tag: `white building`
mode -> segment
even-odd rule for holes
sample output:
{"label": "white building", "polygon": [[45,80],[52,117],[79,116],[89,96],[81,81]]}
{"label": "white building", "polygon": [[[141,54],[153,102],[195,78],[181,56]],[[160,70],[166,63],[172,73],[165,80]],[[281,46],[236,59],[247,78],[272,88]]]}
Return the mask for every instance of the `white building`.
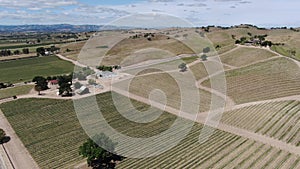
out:
{"label": "white building", "polygon": [[117,74],[113,72],[107,71],[102,71],[98,73],[97,72],[97,76],[101,77],[102,78],[112,78],[117,76]]}

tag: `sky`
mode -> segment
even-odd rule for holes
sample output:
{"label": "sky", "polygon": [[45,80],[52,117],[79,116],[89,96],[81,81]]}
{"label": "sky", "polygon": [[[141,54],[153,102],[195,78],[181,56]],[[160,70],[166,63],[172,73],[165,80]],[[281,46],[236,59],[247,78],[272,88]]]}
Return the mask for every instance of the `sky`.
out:
{"label": "sky", "polygon": [[243,24],[251,24],[263,27],[279,27],[283,26],[294,27],[300,27],[300,1],[298,0],[183,0],[96,0],[0,0],[0,25],[46,24],[72,24],[76,25],[89,24],[102,25],[109,24],[121,18],[132,15],[137,15],[146,13],[150,14],[169,15],[180,19],[185,20],[195,26],[217,25],[224,26],[229,26]]}

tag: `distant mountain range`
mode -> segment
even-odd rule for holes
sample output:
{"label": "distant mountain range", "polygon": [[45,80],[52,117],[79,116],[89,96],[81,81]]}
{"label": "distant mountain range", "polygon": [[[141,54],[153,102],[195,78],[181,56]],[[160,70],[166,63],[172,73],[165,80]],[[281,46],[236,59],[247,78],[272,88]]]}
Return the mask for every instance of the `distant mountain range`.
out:
{"label": "distant mountain range", "polygon": [[[7,33],[26,32],[82,32],[99,31],[104,26],[98,25],[77,25],[61,24],[57,24],[55,25],[0,25],[0,33]],[[121,29],[116,27],[110,26],[109,27],[105,26],[106,29]]]}
{"label": "distant mountain range", "polygon": [[[80,25],[60,24],[57,24],[53,25],[0,25],[0,33],[17,33],[36,32],[40,33],[57,32],[75,32],[73,33],[82,32],[88,32],[104,30],[113,30],[124,29],[128,29],[139,28],[137,27],[120,27],[116,26],[90,25]],[[223,28],[242,27],[254,27],[260,29],[266,29],[264,28],[260,28],[254,25],[248,24],[240,24],[242,25],[238,25],[229,27],[223,27],[219,26],[217,27]],[[278,27],[274,29],[289,29],[286,27]],[[289,28],[291,29],[299,31],[300,28]],[[206,26],[209,27],[215,27],[213,26]]]}

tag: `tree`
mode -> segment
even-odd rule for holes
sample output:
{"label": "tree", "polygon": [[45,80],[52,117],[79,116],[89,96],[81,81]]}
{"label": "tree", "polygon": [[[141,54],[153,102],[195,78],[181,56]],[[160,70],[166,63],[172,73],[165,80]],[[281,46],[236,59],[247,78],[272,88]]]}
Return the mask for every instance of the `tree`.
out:
{"label": "tree", "polygon": [[50,76],[49,75],[46,79],[48,80],[46,81],[50,81],[54,79]]}
{"label": "tree", "polygon": [[23,48],[25,49],[22,49],[23,54],[29,54],[29,49],[27,48]]}
{"label": "tree", "polygon": [[203,53],[209,53],[210,51],[210,49],[211,48],[207,47],[203,49]]}
{"label": "tree", "polygon": [[61,49],[55,46],[51,46],[50,49],[51,52],[55,52],[60,50]]}
{"label": "tree", "polygon": [[292,56],[296,56],[296,51],[295,50],[291,50],[290,52]]}
{"label": "tree", "polygon": [[36,89],[34,90],[38,92],[38,95],[41,95],[41,93],[40,93],[42,90],[41,86],[37,85],[35,85],[34,89]]}
{"label": "tree", "polygon": [[96,81],[92,79],[89,79],[88,82],[91,86],[92,85],[96,84]]}
{"label": "tree", "polygon": [[116,161],[118,161],[122,160],[122,157],[114,154],[116,143],[112,142],[107,136],[102,133],[99,135],[95,135],[92,139],[88,139],[79,149],[79,154],[86,158],[87,158],[88,167],[89,166],[95,168],[93,169],[104,168],[102,169],[114,168],[115,166]]}
{"label": "tree", "polygon": [[39,56],[40,55],[44,56],[46,51],[44,47],[40,47],[36,49],[37,55]]}
{"label": "tree", "polygon": [[187,67],[185,63],[181,63],[178,67],[179,68],[181,72],[185,72],[187,69]]}
{"label": "tree", "polygon": [[202,61],[206,61],[208,56],[204,54],[204,55],[201,56]]}
{"label": "tree", "polygon": [[59,95],[66,96],[70,96],[72,91],[71,87],[72,83],[62,83],[59,87]]}
{"label": "tree", "polygon": [[20,55],[20,51],[19,50],[15,50],[14,53],[14,55]]}
{"label": "tree", "polygon": [[240,43],[246,43],[244,42],[248,39],[245,37],[241,37],[240,39]]}
{"label": "tree", "polygon": [[263,46],[267,47],[268,45],[270,47],[274,44],[270,41],[265,41],[261,43],[261,46]]}
{"label": "tree", "polygon": [[74,84],[74,88],[77,89],[78,89],[83,85],[81,83],[77,82]]}
{"label": "tree", "polygon": [[6,143],[10,141],[10,137],[6,135],[6,134],[4,130],[0,128],[0,144],[2,144]]}
{"label": "tree", "polygon": [[48,84],[47,79],[41,76],[37,76],[33,78],[32,82],[35,82],[37,87],[38,85],[41,91],[49,89],[48,86]]}
{"label": "tree", "polygon": [[6,141],[4,141],[6,137],[6,134],[4,130],[0,128],[0,144],[2,144]]}
{"label": "tree", "polygon": [[99,66],[96,68],[102,71],[111,71],[112,72],[113,71],[113,67],[111,66],[106,66],[103,65]]}
{"label": "tree", "polygon": [[119,65],[114,65],[113,68],[117,70],[121,69],[121,66]]}
{"label": "tree", "polygon": [[74,75],[76,76],[73,77],[79,78],[77,79],[81,81],[86,80],[86,75],[84,73],[80,72]]}
{"label": "tree", "polygon": [[66,96],[70,96],[70,94],[72,91],[71,87],[72,83],[72,79],[73,75],[71,74],[67,76],[60,76],[58,77],[59,91],[59,95]]}

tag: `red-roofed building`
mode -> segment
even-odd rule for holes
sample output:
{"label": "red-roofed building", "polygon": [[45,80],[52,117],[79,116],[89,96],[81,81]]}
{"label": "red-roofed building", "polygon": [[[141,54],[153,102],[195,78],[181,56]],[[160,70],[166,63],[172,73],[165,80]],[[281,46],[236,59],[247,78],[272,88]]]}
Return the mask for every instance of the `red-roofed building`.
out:
{"label": "red-roofed building", "polygon": [[50,83],[52,85],[57,85],[58,84],[58,80],[51,80]]}

